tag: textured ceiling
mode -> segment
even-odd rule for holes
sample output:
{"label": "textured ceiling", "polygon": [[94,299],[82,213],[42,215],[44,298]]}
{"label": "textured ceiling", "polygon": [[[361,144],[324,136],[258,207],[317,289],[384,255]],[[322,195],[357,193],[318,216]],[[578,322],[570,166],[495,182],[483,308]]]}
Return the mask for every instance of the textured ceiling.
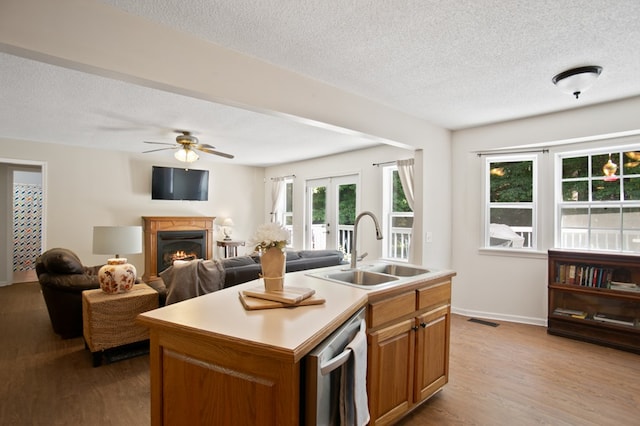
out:
{"label": "textured ceiling", "polygon": [[[513,0],[451,1],[417,0],[413,1],[241,0],[225,1],[143,0],[102,0],[102,3],[294,71],[383,104],[439,126],[454,130],[590,105],[640,95],[640,0],[581,1],[527,1]],[[279,161],[289,161],[373,145],[375,141],[310,127],[280,118],[253,113],[68,70],[2,54],[0,84],[12,88],[0,96],[14,102],[29,120],[31,131],[20,125],[21,117],[15,112],[2,123],[3,136],[38,140],[86,137],[86,143],[104,144],[104,131],[113,138],[127,137],[129,141],[168,139],[170,128],[206,129],[200,140],[231,152],[223,143],[231,140],[240,164],[273,164],[275,152]],[[601,65],[604,70],[597,83],[578,100],[552,86],[551,77],[564,69],[591,64]],[[70,123],[65,108],[83,112]],[[50,120],[64,125],[52,132]],[[269,144],[270,152],[259,152],[261,147]],[[203,124],[215,117],[216,125]],[[39,111],[43,117],[33,119]]]}

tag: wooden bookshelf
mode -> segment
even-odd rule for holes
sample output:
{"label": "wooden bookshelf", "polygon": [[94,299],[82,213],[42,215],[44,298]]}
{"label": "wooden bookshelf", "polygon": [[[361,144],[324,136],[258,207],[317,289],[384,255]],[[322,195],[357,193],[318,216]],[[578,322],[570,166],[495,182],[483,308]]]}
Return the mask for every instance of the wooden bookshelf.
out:
{"label": "wooden bookshelf", "polygon": [[627,254],[578,251],[548,250],[548,334],[572,338],[640,354],[640,285],[640,256]]}

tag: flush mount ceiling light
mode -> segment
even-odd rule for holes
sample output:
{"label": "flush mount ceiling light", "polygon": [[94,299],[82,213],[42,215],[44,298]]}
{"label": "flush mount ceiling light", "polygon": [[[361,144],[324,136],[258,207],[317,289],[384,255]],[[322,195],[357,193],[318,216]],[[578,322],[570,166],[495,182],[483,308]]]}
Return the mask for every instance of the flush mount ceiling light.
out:
{"label": "flush mount ceiling light", "polygon": [[578,99],[579,95],[593,84],[600,74],[602,70],[602,67],[593,65],[591,66],[585,66],[567,70],[558,74],[551,79],[553,83],[564,92],[574,95]]}

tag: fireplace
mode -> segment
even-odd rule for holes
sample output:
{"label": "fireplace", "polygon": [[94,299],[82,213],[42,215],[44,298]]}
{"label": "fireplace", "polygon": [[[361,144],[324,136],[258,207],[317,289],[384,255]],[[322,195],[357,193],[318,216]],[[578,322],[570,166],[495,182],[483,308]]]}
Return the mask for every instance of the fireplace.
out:
{"label": "fireplace", "polygon": [[159,231],[157,234],[157,270],[160,272],[172,265],[175,260],[191,260],[203,258],[206,252],[206,231],[202,230],[195,230],[191,231]]}
{"label": "fireplace", "polygon": [[157,278],[158,273],[170,266],[174,260],[207,259],[211,259],[213,252],[213,223],[216,217],[143,217],[144,227],[145,272],[142,278],[147,281]]}

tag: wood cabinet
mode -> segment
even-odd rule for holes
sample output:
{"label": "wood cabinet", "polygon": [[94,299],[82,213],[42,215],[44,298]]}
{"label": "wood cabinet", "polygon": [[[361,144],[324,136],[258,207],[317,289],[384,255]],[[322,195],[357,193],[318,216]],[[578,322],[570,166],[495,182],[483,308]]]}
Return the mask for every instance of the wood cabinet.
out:
{"label": "wood cabinet", "polygon": [[369,341],[368,378],[368,395],[371,420],[370,425],[380,425],[392,423],[440,390],[448,381],[451,281],[447,279],[426,284],[403,293],[371,302],[368,307]]}
{"label": "wood cabinet", "polygon": [[633,283],[640,283],[640,256],[614,253],[588,252],[548,250],[548,333],[576,339],[633,352],[640,353],[640,288]]}

